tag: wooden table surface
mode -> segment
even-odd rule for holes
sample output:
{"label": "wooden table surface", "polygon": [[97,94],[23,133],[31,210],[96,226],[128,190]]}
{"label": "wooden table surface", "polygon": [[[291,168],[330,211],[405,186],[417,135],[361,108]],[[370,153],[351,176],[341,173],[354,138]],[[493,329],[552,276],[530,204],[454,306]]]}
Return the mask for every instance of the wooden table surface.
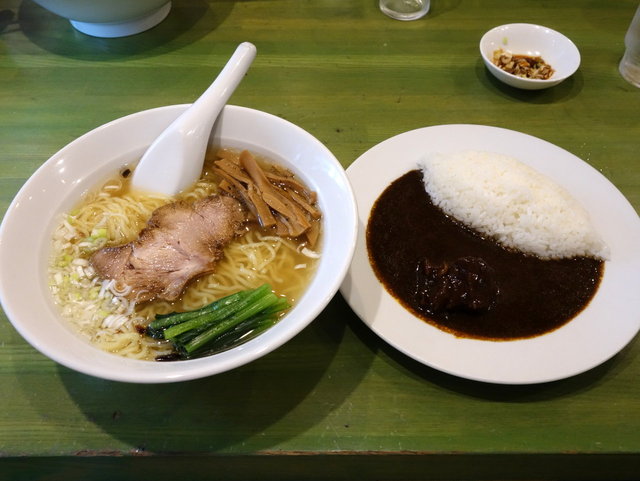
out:
{"label": "wooden table surface", "polygon": [[[239,42],[250,41],[258,47],[258,57],[230,102],[270,112],[300,125],[325,143],[346,167],[370,147],[402,131],[438,124],[467,123],[499,126],[537,136],[570,151],[603,172],[640,211],[640,92],[617,74],[625,35],[638,1],[433,0],[430,14],[417,22],[399,22],[382,15],[375,0],[174,0],[170,16],[154,29],[128,38],[98,39],[76,32],[69,23],[28,0],[0,0],[0,210],[3,214],[21,185],[53,153],[81,134],[111,120],[147,108],[193,101],[209,84]],[[512,479],[640,479],[640,344],[637,339],[608,363],[573,378],[541,385],[507,386],[478,383],[439,373],[404,356],[371,333],[338,294],[322,314],[296,338],[266,357],[234,371],[200,380],[168,385],[134,385],[100,380],[63,368],[28,345],[0,312],[0,479]],[[497,82],[486,71],[477,52],[480,36],[493,26],[515,22],[538,23],[563,32],[577,44],[583,58],[579,71],[556,88],[536,92],[518,91]]]}

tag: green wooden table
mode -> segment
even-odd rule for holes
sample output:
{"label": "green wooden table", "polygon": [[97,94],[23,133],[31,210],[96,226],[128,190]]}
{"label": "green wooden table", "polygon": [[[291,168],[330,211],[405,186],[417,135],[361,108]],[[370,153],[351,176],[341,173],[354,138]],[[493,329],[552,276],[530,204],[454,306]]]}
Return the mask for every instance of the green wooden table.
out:
{"label": "green wooden table", "polygon": [[[258,58],[230,102],[270,112],[300,125],[323,141],[346,167],[374,144],[403,131],[436,124],[469,123],[506,127],[540,137],[574,153],[601,171],[640,210],[640,92],[617,74],[624,36],[638,1],[434,0],[429,16],[414,22],[399,22],[381,15],[374,0],[175,0],[170,16],[155,29],[129,38],[95,39],[73,30],[67,22],[27,0],[0,0],[0,207],[2,214],[24,181],[54,152],[81,134],[108,121],[139,110],[194,100],[209,84],[238,43],[247,40],[258,46]],[[371,333],[338,294],[312,325],[280,349],[240,369],[206,379],[170,385],[130,385],[96,379],[59,366],[30,347],[0,313],[0,479],[381,479],[640,479],[640,341],[634,341],[614,359],[591,371],[563,381],[531,386],[499,386],[468,381],[437,372],[403,356]],[[551,90],[535,92],[517,91],[496,82],[481,64],[477,46],[482,33],[496,25],[514,22],[539,23],[561,31],[575,41],[582,54],[582,66],[570,80]]]}

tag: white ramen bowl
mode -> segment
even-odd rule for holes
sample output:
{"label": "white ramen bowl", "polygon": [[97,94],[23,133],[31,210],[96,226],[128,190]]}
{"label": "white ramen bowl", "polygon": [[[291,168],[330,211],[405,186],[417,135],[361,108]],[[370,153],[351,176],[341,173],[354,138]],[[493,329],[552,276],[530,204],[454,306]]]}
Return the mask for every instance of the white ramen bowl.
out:
{"label": "white ramen bowl", "polygon": [[221,373],[245,364],[274,350],[292,338],[317,317],[337,292],[353,255],[357,230],[356,203],[343,167],[327,148],[308,132],[281,118],[259,111],[236,106],[226,106],[214,127],[210,141],[212,145],[247,149],[281,163],[296,173],[318,196],[318,204],[323,213],[323,237],[320,262],[307,290],[292,309],[274,326],[254,339],[227,351],[206,357],[184,361],[164,362],[133,360],[100,350],[81,337],[62,319],[49,291],[46,274],[53,230],[59,214],[70,211],[79,201],[83,193],[96,187],[125,164],[137,160],[148,146],[188,105],[175,105],[135,113],[96,128],[66,146],[44,163],[23,186],[11,204],[0,227],[0,300],[8,317],[19,333],[40,352],[64,366],[86,374],[110,380],[139,383],[157,383],[183,381]]}
{"label": "white ramen bowl", "polygon": [[[504,83],[513,87],[529,90],[536,90],[548,88],[557,85],[575,73],[579,66],[581,60],[579,50],[571,40],[562,34],[552,29],[538,25],[522,23],[516,23],[497,26],[483,35],[480,42],[480,53],[487,68],[492,75]],[[492,62],[493,52],[498,49],[502,49],[511,53],[542,57],[555,71],[549,79],[530,79],[516,76],[501,69]]]}

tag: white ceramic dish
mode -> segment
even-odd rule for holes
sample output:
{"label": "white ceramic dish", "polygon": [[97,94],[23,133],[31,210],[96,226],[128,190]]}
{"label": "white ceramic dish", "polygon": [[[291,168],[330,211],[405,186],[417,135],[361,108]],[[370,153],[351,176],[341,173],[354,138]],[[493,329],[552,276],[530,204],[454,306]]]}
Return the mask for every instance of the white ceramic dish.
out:
{"label": "white ceramic dish", "polygon": [[[380,337],[405,354],[433,368],[468,379],[505,384],[529,384],[557,380],[584,372],[606,361],[628,344],[640,328],[640,220],[634,209],[617,189],[596,170],[572,154],[550,143],[528,135],[500,128],[472,125],[444,125],[420,129],[404,133],[382,142],[359,157],[347,170],[358,204],[360,225],[355,255],[340,291],[357,315]],[[466,149],[489,151],[510,155],[531,166],[565,187],[588,210],[596,227],[611,250],[611,259],[606,262],[604,275],[598,292],[584,311],[564,326],[550,333],[530,339],[500,342],[458,338],[415,317],[398,303],[382,286],[370,266],[366,246],[366,227],[373,203],[391,182],[416,167],[421,155],[428,152],[450,153]]]}
{"label": "white ceramic dish", "polygon": [[0,300],[8,317],[22,336],[45,355],[65,366],[87,374],[111,380],[141,383],[156,383],[188,380],[227,371],[263,356],[292,338],[319,314],[336,293],[352,258],[356,238],[357,220],[354,197],[344,169],[326,147],[306,131],[282,119],[263,112],[236,106],[226,106],[213,129],[211,144],[247,149],[281,162],[296,172],[309,187],[317,192],[319,205],[324,214],[322,258],[310,286],[295,306],[278,324],[251,341],[225,352],[199,359],[167,363],[134,360],[103,352],[77,336],[61,319],[47,287],[46,269],[54,220],[58,214],[69,211],[79,200],[82,193],[93,188],[128,162],[135,161],[163,129],[189,106],[175,105],[136,113],[97,128],[66,146],[44,163],[21,189],[11,204],[0,227]]}
{"label": "white ceramic dish", "polygon": [[35,0],[38,4],[56,14],[69,20],[72,26],[81,32],[91,36],[109,38],[128,36],[143,32],[155,26],[164,20],[170,12],[172,5],[170,0]]}
{"label": "white ceramic dish", "polygon": [[[575,73],[579,66],[581,60],[579,50],[571,40],[562,34],[549,28],[538,25],[521,23],[515,23],[495,27],[484,34],[480,41],[480,53],[485,64],[490,73],[498,79],[506,84],[520,89],[535,90],[548,88],[557,85]],[[498,49],[502,49],[513,53],[534,56],[540,56],[556,71],[548,80],[522,78],[506,72],[492,62],[493,52]]]}

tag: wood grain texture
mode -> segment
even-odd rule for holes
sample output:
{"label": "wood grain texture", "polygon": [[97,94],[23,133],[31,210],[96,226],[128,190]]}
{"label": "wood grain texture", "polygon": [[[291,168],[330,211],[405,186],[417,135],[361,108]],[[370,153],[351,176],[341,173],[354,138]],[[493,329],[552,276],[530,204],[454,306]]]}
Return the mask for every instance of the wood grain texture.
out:
{"label": "wood grain texture", "polygon": [[[230,102],[274,113],[305,128],[328,146],[345,167],[378,142],[407,130],[436,124],[467,123],[505,127],[543,138],[581,157],[606,175],[640,211],[640,92],[617,74],[624,34],[638,3],[634,1],[433,0],[432,11],[419,22],[398,22],[381,15],[374,0],[175,0],[171,15],[155,29],[126,39],[95,39],[76,32],[64,21],[29,0],[0,2],[0,213],[4,213],[20,186],[54,152],[83,133],[122,115],[157,106],[191,102],[206,88],[240,41],[255,42],[259,55]],[[617,357],[587,373],[562,381],[534,386],[496,386],[462,380],[427,368],[401,355],[367,330],[339,294],[311,326],[283,347],[248,366],[210,378],[173,385],[138,386],[95,379],[63,368],[28,346],[0,312],[0,478],[35,479],[46,474],[66,479],[103,479],[110,468],[123,479],[134,479],[144,469],[164,480],[174,461],[194,479],[206,479],[189,461],[218,478],[309,479],[333,478],[390,479],[604,479],[632,479],[640,470],[640,345],[636,339]],[[481,63],[477,45],[482,34],[495,25],[519,21],[544,24],[571,37],[581,50],[582,64],[575,76],[554,89],[535,92],[516,91],[495,81]]]}

